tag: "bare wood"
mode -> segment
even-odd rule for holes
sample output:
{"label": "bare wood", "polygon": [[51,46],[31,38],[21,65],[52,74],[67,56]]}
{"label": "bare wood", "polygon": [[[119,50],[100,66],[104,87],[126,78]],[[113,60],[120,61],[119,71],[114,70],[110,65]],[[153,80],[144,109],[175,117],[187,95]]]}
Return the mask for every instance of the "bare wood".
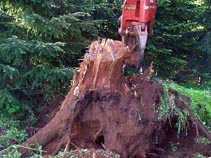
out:
{"label": "bare wood", "polygon": [[154,72],[153,67],[153,62],[152,62],[147,70],[140,76],[140,80],[147,81],[148,81]]}

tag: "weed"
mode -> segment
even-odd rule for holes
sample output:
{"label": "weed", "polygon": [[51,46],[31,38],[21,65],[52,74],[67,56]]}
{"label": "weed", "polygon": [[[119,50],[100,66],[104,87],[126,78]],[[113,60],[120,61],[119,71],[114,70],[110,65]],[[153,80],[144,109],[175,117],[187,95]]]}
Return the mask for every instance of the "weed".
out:
{"label": "weed", "polygon": [[195,138],[195,142],[203,144],[210,144],[211,142],[208,138],[204,137],[198,137],[200,138]]}
{"label": "weed", "polygon": [[11,148],[10,152],[9,152],[6,154],[2,155],[3,158],[20,158],[21,157],[21,153],[16,149],[19,148],[15,145],[12,145]]}
{"label": "weed", "polygon": [[172,152],[176,152],[177,150],[177,146],[175,144],[171,143],[170,146],[171,146],[171,150]]}
{"label": "weed", "polygon": [[20,143],[24,141],[27,137],[26,131],[22,129],[21,129],[19,121],[15,121],[9,118],[1,117],[0,122],[0,147],[1,149],[5,148],[11,144],[14,143]]}
{"label": "weed", "polygon": [[186,110],[181,110],[183,111],[179,110],[181,109],[175,108],[175,110],[174,114],[178,116],[176,125],[177,129],[178,136],[181,132],[182,131],[186,131],[186,135],[187,133],[187,127],[186,125],[188,121],[187,121],[189,116],[189,112]]}
{"label": "weed", "polygon": [[[3,155],[2,154],[2,158],[21,158],[21,154],[18,150],[18,148],[21,146],[19,145],[13,145],[10,147],[10,151],[7,153]],[[38,145],[34,150],[38,151],[37,152],[37,153],[32,152],[31,155],[27,158],[43,158],[42,154],[43,152],[42,146]]]}
{"label": "weed", "polygon": [[195,87],[191,88],[191,87],[186,88],[188,87],[178,85],[172,82],[173,83],[168,84],[168,87],[173,89],[177,91],[182,95],[184,95],[190,98],[191,100],[191,105],[190,105],[196,115],[209,130],[211,126],[210,121],[211,123],[211,90],[209,89],[200,89],[200,87]]}
{"label": "weed", "polygon": [[207,158],[207,157],[199,153],[197,153],[191,156],[194,158]]}
{"label": "weed", "polygon": [[158,108],[157,107],[156,111],[158,114],[158,119],[161,120],[161,119],[165,119],[169,118],[170,114],[171,105],[174,105],[174,101],[175,97],[176,96],[172,95],[169,96],[168,90],[167,86],[163,85],[164,94],[163,98],[161,98],[162,101]]}
{"label": "weed", "polygon": [[170,95],[168,91],[169,89],[168,85],[164,84],[163,83],[164,95],[162,99],[161,99],[162,101],[160,105],[157,109],[156,111],[158,114],[158,119],[160,120],[164,119],[166,120],[168,119],[171,126],[171,118],[175,117],[176,115],[177,119],[177,123],[176,124],[178,136],[182,131],[186,130],[186,134],[187,132],[187,128],[186,126],[189,115],[189,112],[186,110],[180,110],[175,104],[175,95],[171,94]]}

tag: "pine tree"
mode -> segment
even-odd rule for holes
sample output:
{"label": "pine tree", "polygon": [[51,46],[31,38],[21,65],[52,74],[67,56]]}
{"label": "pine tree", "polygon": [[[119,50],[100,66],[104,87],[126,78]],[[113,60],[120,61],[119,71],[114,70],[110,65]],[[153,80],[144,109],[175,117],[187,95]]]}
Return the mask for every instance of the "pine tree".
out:
{"label": "pine tree", "polygon": [[196,31],[200,31],[200,24],[196,21],[202,14],[204,10],[204,6],[195,2],[197,1],[193,1],[187,0],[189,1],[171,0],[161,0],[157,3],[159,4],[156,18],[156,22],[154,26],[154,31],[155,33],[153,37],[149,38],[148,48],[146,56],[155,62],[155,68],[157,69],[158,75],[174,79],[180,72],[184,70],[186,65],[188,64],[188,60],[192,53],[192,47],[198,42],[194,35],[189,38],[186,37]]}
{"label": "pine tree", "polygon": [[[65,95],[65,94],[69,88],[70,81],[72,77],[72,67],[78,66],[78,60],[83,54],[87,48],[86,48],[91,41],[108,32],[108,27],[112,22],[108,21],[108,17],[113,20],[116,19],[116,23],[119,20],[113,17],[113,8],[116,8],[116,1],[114,2],[85,0],[80,1],[68,0],[61,1],[59,0],[48,0],[44,1],[40,0],[22,0],[18,1],[8,0],[2,0],[0,3],[0,74],[0,106],[1,114],[9,115],[24,115],[23,113],[31,113],[33,109],[38,103],[36,98],[44,98],[47,100],[51,97],[57,95]],[[109,8],[108,12],[106,12],[106,8]]]}
{"label": "pine tree", "polygon": [[179,1],[181,0],[158,0],[158,9],[154,29],[155,35],[149,38],[146,54],[146,60],[154,61],[156,70],[159,76],[166,77],[176,80],[185,81],[189,81],[198,82],[198,79],[202,78],[208,81],[210,74],[210,65],[211,61],[209,56],[210,46],[209,40],[210,36],[210,0]]}

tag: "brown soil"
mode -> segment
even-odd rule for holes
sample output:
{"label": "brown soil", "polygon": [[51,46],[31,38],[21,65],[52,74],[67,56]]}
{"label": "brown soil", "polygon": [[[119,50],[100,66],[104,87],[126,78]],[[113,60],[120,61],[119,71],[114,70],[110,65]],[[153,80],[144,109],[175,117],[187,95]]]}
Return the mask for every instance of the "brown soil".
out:
{"label": "brown soil", "polygon": [[[210,145],[197,144],[193,142],[197,131],[195,127],[203,134],[209,137],[208,131],[202,127],[200,123],[193,113],[181,100],[177,92],[169,91],[170,94],[175,96],[172,103],[171,108],[177,107],[182,110],[187,108],[190,113],[188,131],[188,136],[184,135],[177,139],[176,129],[174,127],[174,122],[177,118],[177,116],[168,119],[159,117],[159,108],[161,104],[164,92],[162,85],[156,82],[150,81],[149,78],[153,72],[152,65],[140,76],[125,77],[122,69],[123,65],[130,55],[130,51],[122,42],[110,40],[99,42],[93,42],[81,65],[80,71],[75,71],[75,73],[72,87],[62,104],[59,110],[49,123],[48,123],[34,135],[21,145],[28,145],[32,146],[37,143],[43,146],[46,153],[51,155],[56,154],[59,150],[63,149],[67,150],[72,149],[102,149],[120,154],[122,158],[167,157],[190,157],[195,153],[200,153],[207,156],[210,155]],[[24,148],[19,148],[20,152],[25,156],[31,151]],[[178,153],[174,152],[173,149],[177,149]]]}

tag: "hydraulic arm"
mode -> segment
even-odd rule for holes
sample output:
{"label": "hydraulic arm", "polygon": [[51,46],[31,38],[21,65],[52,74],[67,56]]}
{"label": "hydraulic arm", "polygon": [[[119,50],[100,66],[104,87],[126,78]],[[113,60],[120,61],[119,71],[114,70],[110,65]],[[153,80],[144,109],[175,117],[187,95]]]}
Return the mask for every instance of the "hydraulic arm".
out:
{"label": "hydraulic arm", "polygon": [[119,34],[121,35],[122,39],[122,40],[130,49],[136,53],[138,53],[138,63],[136,63],[137,67],[141,73],[142,69],[142,66],[144,57],[144,53],[146,46],[148,35],[152,35],[153,33],[153,26],[156,12],[157,8],[157,0],[124,0],[122,7],[122,14],[120,18],[120,23]]}

